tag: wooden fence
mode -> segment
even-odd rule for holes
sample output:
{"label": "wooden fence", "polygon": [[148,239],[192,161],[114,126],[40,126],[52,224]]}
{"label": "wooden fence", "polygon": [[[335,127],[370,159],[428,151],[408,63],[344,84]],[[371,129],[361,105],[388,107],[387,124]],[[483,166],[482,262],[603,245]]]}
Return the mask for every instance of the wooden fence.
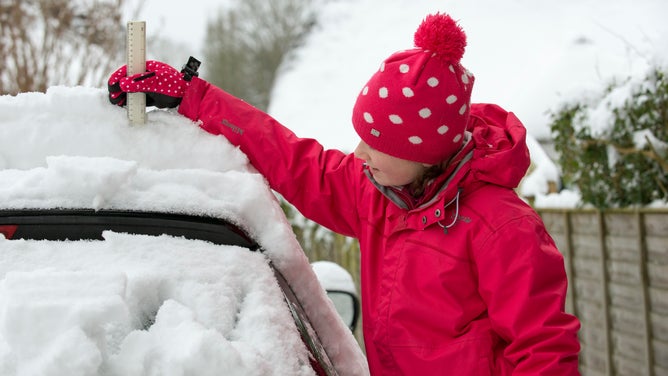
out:
{"label": "wooden fence", "polygon": [[569,278],[569,292],[567,298],[567,310],[575,314],[582,321],[580,367],[582,375],[591,376],[606,375],[653,376],[668,375],[668,210],[611,210],[602,212],[594,210],[559,210],[543,209],[539,212],[558,247],[565,257],[566,267]]}

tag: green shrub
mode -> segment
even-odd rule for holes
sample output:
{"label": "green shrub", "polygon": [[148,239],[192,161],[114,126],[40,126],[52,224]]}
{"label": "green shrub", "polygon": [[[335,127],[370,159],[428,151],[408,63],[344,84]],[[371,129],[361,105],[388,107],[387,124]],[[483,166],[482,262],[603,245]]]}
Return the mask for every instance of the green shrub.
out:
{"label": "green shrub", "polygon": [[605,89],[600,98],[593,100],[583,100],[562,105],[557,111],[551,113],[551,128],[565,185],[576,188],[581,194],[583,203],[599,208],[639,206],[647,205],[655,200],[668,200],[668,165],[666,161],[668,152],[668,81],[665,70],[654,68],[640,82],[629,79],[623,82],[614,82]]}

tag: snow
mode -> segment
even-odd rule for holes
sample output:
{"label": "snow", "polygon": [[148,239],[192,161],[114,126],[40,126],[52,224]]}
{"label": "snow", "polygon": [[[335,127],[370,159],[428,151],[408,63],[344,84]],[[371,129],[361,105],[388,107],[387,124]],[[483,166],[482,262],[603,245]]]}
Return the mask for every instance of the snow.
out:
{"label": "snow", "polygon": [[[581,202],[577,192],[548,193],[547,181],[560,184],[558,168],[536,140],[550,138],[548,111],[557,109],[564,102],[602,91],[610,81],[643,76],[652,65],[668,62],[668,26],[663,15],[668,13],[668,2],[660,0],[623,0],[599,1],[463,0],[459,1],[361,0],[356,1],[340,0],[326,3],[320,14],[321,26],[310,35],[293,62],[287,64],[275,87],[269,112],[298,135],[318,139],[327,147],[352,151],[359,139],[350,123],[352,107],[360,89],[387,56],[396,51],[412,47],[414,30],[426,14],[439,11],[451,14],[467,32],[468,46],[462,62],[476,77],[471,101],[496,103],[517,115],[527,127],[530,152],[534,169],[523,181],[520,190],[526,197],[538,198],[533,202],[536,207],[574,207]],[[600,130],[611,126],[609,109],[595,119],[595,129]],[[618,101],[628,98],[629,86],[622,86],[618,91]]]}
{"label": "snow", "polygon": [[[571,0],[549,1],[517,0],[314,0],[318,7],[319,24],[297,53],[296,59],[285,66],[274,90],[270,113],[301,136],[319,139],[326,147],[352,151],[359,140],[350,123],[352,106],[359,90],[386,57],[396,51],[412,47],[414,31],[426,14],[438,11],[450,14],[461,23],[468,36],[468,44],[463,63],[476,77],[472,101],[496,103],[513,112],[524,122],[532,136],[538,139],[549,138],[547,111],[563,101],[586,92],[599,92],[611,79],[642,75],[653,62],[668,60],[668,25],[665,21],[668,5],[665,0]],[[147,21],[147,36],[171,40],[179,46],[180,52],[169,63],[180,66],[193,53],[203,56],[207,22],[214,20],[218,9],[233,6],[234,0],[196,0],[187,8],[178,0],[146,0],[137,18]],[[148,44],[147,57],[164,57],[164,46]],[[200,68],[206,78],[207,61]]]}
{"label": "snow", "polygon": [[649,130],[642,130],[640,131],[634,132],[633,136],[634,142],[635,147],[640,149],[644,148],[648,146],[654,148],[657,152],[662,153],[666,153],[668,150],[668,143],[662,141],[658,138]]}
{"label": "snow", "polygon": [[[544,140],[550,137],[548,111],[558,109],[563,102],[599,94],[611,81],[643,76],[652,65],[668,62],[668,26],[664,15],[668,13],[668,3],[664,0],[572,0],[550,1],[514,0],[347,0],[317,1],[319,24],[295,54],[295,59],[286,63],[274,88],[269,112],[299,136],[318,139],[325,147],[353,151],[359,139],[351,125],[351,111],[358,92],[384,59],[393,52],[412,47],[414,31],[426,14],[438,11],[448,13],[460,22],[469,37],[463,63],[476,77],[472,101],[497,103],[517,115],[528,129],[529,138]],[[172,39],[181,45],[171,64],[182,65],[188,52],[203,55],[206,23],[214,18],[216,8],[233,6],[234,0],[198,0],[196,6],[184,8],[178,0],[160,0],[159,12],[154,11],[158,0],[147,0],[139,17],[147,21],[147,35]],[[532,197],[547,195],[546,179],[554,179],[554,171],[558,169],[537,143],[529,140],[533,165],[539,167],[522,184],[521,191]],[[550,194],[550,205],[572,207],[578,204],[577,193]],[[610,111],[602,109],[598,117],[592,117],[594,131],[604,131],[610,123]],[[164,47],[148,45],[148,56],[166,58]],[[618,89],[619,99],[623,100],[629,89],[626,85]],[[541,198],[534,201],[537,206],[546,201]],[[207,62],[201,68],[205,79]]]}
{"label": "snow", "polygon": [[352,276],[342,267],[334,262],[326,261],[318,261],[311,264],[314,270],[324,288],[328,290],[333,290],[346,292],[356,296],[357,294],[356,288]]}
{"label": "snow", "polygon": [[222,246],[163,235],[158,237],[105,232],[103,241],[61,241],[8,240],[0,235],[0,375],[217,375],[222,368],[227,374],[250,375],[312,375],[307,354],[269,266],[269,259],[294,288],[334,363],[342,374],[367,374],[366,363],[361,350],[325,294],[266,181],[249,166],[245,156],[222,137],[213,137],[173,110],[151,110],[146,126],[129,126],[125,110],[108,103],[106,89],[56,86],[43,93],[30,93],[0,97],[0,193],[2,208],[53,208],[132,209],[227,218],[247,231],[266,250],[262,254],[231,246]]}
{"label": "snow", "polygon": [[546,152],[541,147],[537,140],[530,135],[527,135],[527,145],[529,149],[532,163],[528,173],[524,178],[520,186],[520,194],[524,197],[534,197],[547,194],[549,191],[548,183],[553,182],[556,184],[559,180],[559,172],[557,167],[550,159]]}
{"label": "snow", "polygon": [[[235,247],[220,247],[201,241],[192,241],[164,236],[157,238],[107,232],[105,241],[85,242],[49,242],[1,241],[4,260],[0,272],[3,276],[0,299],[2,330],[0,334],[0,365],[0,374],[7,375],[141,375],[149,374],[170,375],[214,375],[224,368],[238,375],[296,374],[307,375],[308,362],[290,315],[283,307],[282,297],[264,256]],[[291,358],[284,353],[300,355]],[[248,268],[259,272],[247,273]],[[156,322],[145,330],[151,321]]]}
{"label": "snow", "polygon": [[668,12],[668,3],[661,0],[623,0],[599,1],[463,0],[459,1],[363,0],[351,1],[327,1],[320,14],[321,26],[317,28],[298,51],[296,60],[287,66],[275,88],[270,112],[302,137],[316,138],[328,146],[352,151],[358,139],[349,123],[353,104],[359,91],[384,58],[396,51],[412,47],[414,30],[427,13],[439,11],[451,14],[467,32],[468,46],[462,62],[476,77],[472,100],[476,102],[493,102],[517,114],[534,137],[538,139],[549,137],[547,111],[562,101],[586,91],[599,91],[615,76],[627,77],[644,73],[654,59],[666,58],[665,46],[668,42],[668,25],[662,16]]}

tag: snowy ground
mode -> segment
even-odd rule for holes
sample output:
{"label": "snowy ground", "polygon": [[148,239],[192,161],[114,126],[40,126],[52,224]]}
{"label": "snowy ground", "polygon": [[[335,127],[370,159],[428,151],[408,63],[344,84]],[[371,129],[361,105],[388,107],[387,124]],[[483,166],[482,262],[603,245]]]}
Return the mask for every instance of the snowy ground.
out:
{"label": "snowy ground", "polygon": [[[69,242],[8,240],[0,236],[0,375],[213,375],[222,370],[231,375],[309,375],[308,358],[265,257],[234,246],[225,247],[167,236],[153,237],[106,232],[105,241]],[[265,253],[294,286],[330,354],[344,374],[365,374],[367,366],[359,347],[327,299],[280,208],[261,176],[250,171],[246,157],[223,138],[211,136],[174,111],[151,111],[147,126],[129,127],[125,110],[108,104],[106,89],[51,87],[46,94],[26,93],[15,97],[0,96],[0,201],[2,208],[60,208],[129,209],[200,215],[228,218],[246,230],[266,249]]]}

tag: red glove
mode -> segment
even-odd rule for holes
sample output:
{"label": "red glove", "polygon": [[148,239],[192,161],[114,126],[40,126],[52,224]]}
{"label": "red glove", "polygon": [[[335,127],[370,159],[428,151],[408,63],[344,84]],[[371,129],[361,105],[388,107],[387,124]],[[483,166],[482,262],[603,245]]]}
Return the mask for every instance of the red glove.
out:
{"label": "red glove", "polygon": [[110,77],[108,81],[109,100],[113,104],[120,106],[125,106],[126,102],[127,93],[141,92],[146,93],[146,105],[161,108],[172,108],[177,107],[180,103],[187,87],[189,86],[189,76],[164,63],[151,60],[146,61],[146,72],[127,77],[127,68],[125,65],[116,70]]}

